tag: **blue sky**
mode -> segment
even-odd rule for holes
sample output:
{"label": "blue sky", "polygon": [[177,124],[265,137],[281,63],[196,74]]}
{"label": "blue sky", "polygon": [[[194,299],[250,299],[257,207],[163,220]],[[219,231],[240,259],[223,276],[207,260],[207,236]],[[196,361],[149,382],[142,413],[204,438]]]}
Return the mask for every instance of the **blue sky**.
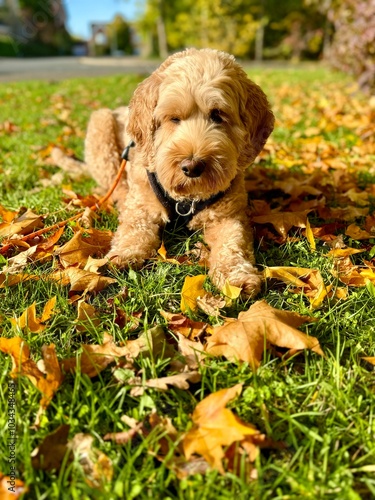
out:
{"label": "blue sky", "polygon": [[64,3],[67,14],[67,26],[70,33],[75,36],[79,36],[88,39],[90,32],[90,22],[110,22],[117,13],[121,14],[126,20],[133,20],[137,12],[137,0],[65,0]]}

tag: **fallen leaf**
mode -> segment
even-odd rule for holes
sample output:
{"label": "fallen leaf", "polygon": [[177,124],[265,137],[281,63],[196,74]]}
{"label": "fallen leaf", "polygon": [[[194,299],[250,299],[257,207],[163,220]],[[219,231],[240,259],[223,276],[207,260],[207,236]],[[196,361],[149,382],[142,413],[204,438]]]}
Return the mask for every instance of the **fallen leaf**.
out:
{"label": "fallen leaf", "polygon": [[88,332],[95,331],[96,329],[101,323],[98,312],[92,305],[85,302],[85,299],[80,299],[77,303],[77,312],[76,327],[77,331],[82,332]]}
{"label": "fallen leaf", "polygon": [[110,231],[99,230],[91,228],[89,229],[82,229],[76,232],[71,240],[61,247],[55,250],[55,255],[59,256],[62,266],[66,268],[75,265],[84,268],[89,257],[98,256],[101,258],[109,251],[111,239],[113,235]]}
{"label": "fallen leaf", "polygon": [[295,313],[279,310],[270,306],[264,301],[258,301],[250,307],[248,311],[240,313],[237,320],[214,328],[214,334],[207,340],[206,353],[215,356],[223,356],[232,361],[247,361],[254,370],[258,367],[261,361],[264,349],[270,344],[280,347],[299,350],[310,349],[319,354],[324,356],[317,339],[307,335],[297,329],[301,325],[315,319],[305,316],[301,316]]}
{"label": "fallen leaf", "polygon": [[42,392],[42,397],[40,401],[40,408],[37,418],[37,423],[41,412],[45,410],[49,404],[53,396],[60,386],[63,380],[63,376],[57,358],[54,344],[46,345],[42,346],[42,357],[44,364],[44,373],[39,369],[37,365],[30,357],[30,350],[28,345],[19,337],[14,337],[10,339],[0,337],[0,350],[11,355],[13,365],[11,375],[13,378],[19,376],[27,376],[32,383]]}
{"label": "fallen leaf", "polygon": [[[141,385],[138,385],[138,380],[134,383],[136,386],[131,389],[130,394],[135,397],[140,396],[143,394],[146,387],[151,388],[157,389],[163,391],[167,391],[170,385],[179,389],[185,390],[189,389],[189,383],[198,383],[201,379],[201,374],[197,371],[189,371],[170,376],[146,380],[143,384],[141,380]],[[129,382],[129,385],[134,385],[131,383]]]}
{"label": "fallen leaf", "polygon": [[78,433],[68,442],[68,448],[73,451],[83,469],[85,476],[85,481],[91,488],[102,489],[106,483],[110,482],[113,476],[113,467],[112,462],[108,456],[98,449],[93,446],[94,437],[89,434]]}
{"label": "fallen leaf", "polygon": [[168,328],[175,333],[179,333],[188,338],[192,339],[197,338],[201,336],[206,332],[209,327],[207,323],[198,321],[194,321],[182,314],[176,314],[161,310],[160,313],[168,322]]}
{"label": "fallen leaf", "polygon": [[[197,297],[196,301],[199,309],[209,316],[216,317],[220,315],[220,309],[226,306],[226,301],[221,298],[222,297],[217,296],[213,296],[212,294],[207,293],[202,297]],[[232,286],[232,288],[238,288],[236,287]],[[241,289],[240,290],[241,293]]]}
{"label": "fallen leaf", "polygon": [[183,448],[186,459],[189,459],[195,452],[204,457],[211,467],[217,469],[220,473],[224,473],[224,469],[222,461],[225,456],[224,447],[230,446],[233,442],[240,442],[248,436],[259,434],[259,432],[253,425],[245,423],[230,410],[225,406],[233,399],[239,396],[242,390],[242,384],[237,384],[236,386],[213,393],[201,401],[196,407],[191,418],[195,426],[186,434],[183,440]]}
{"label": "fallen leaf", "polygon": [[65,373],[79,371],[91,377],[95,377],[118,358],[124,357],[130,360],[136,358],[139,354],[148,355],[152,353],[153,356],[159,356],[164,353],[167,358],[169,351],[165,339],[164,333],[162,328],[158,326],[145,332],[141,335],[136,340],[128,341],[125,346],[120,347],[115,344],[112,336],[106,333],[103,339],[103,344],[82,344],[82,352],[76,356],[61,360],[60,365]]}
{"label": "fallen leaf", "polygon": [[26,235],[34,231],[43,227],[42,216],[35,214],[29,209],[18,217],[16,216],[13,220],[9,221],[3,219],[3,221],[0,225],[0,237],[10,237],[14,235]]}
{"label": "fallen leaf", "polygon": [[[26,494],[29,490],[29,489],[22,480],[8,476],[3,475],[0,471],[0,496],[1,500],[16,500],[22,495]],[[15,466],[9,463],[8,468],[12,469],[14,466],[14,476],[15,474]]]}
{"label": "fallen leaf", "polygon": [[31,462],[34,469],[38,469],[50,471],[54,470],[58,471],[67,454],[67,459],[68,464],[73,458],[71,450],[68,447],[68,438],[70,427],[69,425],[61,425],[53,432],[46,436],[38,447],[34,449],[31,455],[32,459]]}
{"label": "fallen leaf", "polygon": [[237,299],[240,295],[242,291],[242,289],[233,285],[230,284],[228,280],[226,280],[224,285],[222,289],[223,294],[227,297],[232,300]]}
{"label": "fallen leaf", "polygon": [[350,224],[347,229],[346,228],[345,234],[355,240],[365,240],[367,239],[374,238],[375,235],[368,232],[360,228],[355,224]]}
{"label": "fallen leaf", "polygon": [[203,285],[206,279],[206,275],[199,275],[195,276],[186,276],[181,292],[181,312],[196,311],[198,307],[197,302],[197,297],[203,297],[206,293],[203,287]]}
{"label": "fallen leaf", "polygon": [[36,316],[36,303],[31,304],[22,314],[19,318],[10,318],[12,325],[21,329],[28,329],[32,333],[41,333],[46,327],[45,323],[49,320],[52,315],[54,308],[56,304],[56,296],[47,301],[44,307],[42,315],[39,320]]}
{"label": "fallen leaf", "polygon": [[83,270],[76,267],[68,267],[59,275],[63,275],[69,279],[70,287],[70,291],[74,291],[97,292],[101,291],[111,284],[117,283],[117,280],[113,278],[103,276],[97,273],[92,272]]}
{"label": "fallen leaf", "polygon": [[300,212],[297,211],[293,212],[275,212],[270,214],[259,216],[252,217],[254,222],[260,224],[264,224],[268,223],[272,224],[277,232],[286,240],[289,230],[294,227],[306,228],[307,220],[307,216],[310,210]]}

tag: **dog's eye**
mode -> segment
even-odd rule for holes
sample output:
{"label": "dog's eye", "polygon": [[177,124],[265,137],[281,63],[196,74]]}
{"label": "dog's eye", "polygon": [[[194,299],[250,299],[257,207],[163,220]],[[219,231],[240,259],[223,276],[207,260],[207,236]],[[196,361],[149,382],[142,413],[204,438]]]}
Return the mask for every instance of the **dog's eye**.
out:
{"label": "dog's eye", "polygon": [[181,119],[177,117],[173,117],[169,120],[172,122],[176,124],[179,124],[181,120]]}
{"label": "dog's eye", "polygon": [[221,111],[217,109],[213,109],[210,113],[210,120],[217,124],[219,124],[223,123],[223,118],[221,114]]}

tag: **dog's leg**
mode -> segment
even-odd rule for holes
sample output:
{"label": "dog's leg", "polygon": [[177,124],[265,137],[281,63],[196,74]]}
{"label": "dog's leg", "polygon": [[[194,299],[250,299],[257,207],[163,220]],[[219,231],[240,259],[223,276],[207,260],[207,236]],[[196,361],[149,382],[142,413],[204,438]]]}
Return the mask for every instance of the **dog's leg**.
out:
{"label": "dog's leg", "polygon": [[221,220],[206,224],[205,231],[205,240],[210,247],[209,270],[209,274],[214,284],[221,290],[227,280],[232,285],[242,288],[244,294],[250,296],[254,296],[260,291],[261,283],[261,276],[255,265],[255,260],[253,250],[253,239],[252,232],[245,220],[238,218],[225,218]]}
{"label": "dog's leg", "polygon": [[[109,190],[118,171],[121,161],[120,157],[122,144],[118,144],[120,139],[116,116],[110,109],[101,109],[92,113],[88,125],[85,143],[85,162],[88,167],[88,171],[97,183],[103,194]],[[123,199],[127,191],[125,176],[119,183],[112,197],[116,201]]]}
{"label": "dog's leg", "polygon": [[160,212],[152,201],[147,205],[139,201],[134,189],[129,191],[123,210],[120,211],[120,222],[117,230],[113,238],[110,251],[107,255],[115,265],[121,268],[128,267],[139,267],[149,258],[155,256],[157,251],[161,245],[160,230],[164,223]]}

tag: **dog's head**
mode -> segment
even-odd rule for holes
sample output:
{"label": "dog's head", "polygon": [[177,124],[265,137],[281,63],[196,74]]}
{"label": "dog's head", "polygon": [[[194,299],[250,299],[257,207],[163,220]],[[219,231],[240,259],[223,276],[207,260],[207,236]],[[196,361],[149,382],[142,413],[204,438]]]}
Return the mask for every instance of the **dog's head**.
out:
{"label": "dog's head", "polygon": [[155,172],[163,188],[174,198],[187,197],[204,199],[227,189],[239,170],[251,164],[264,145],[273,128],[274,118],[266,97],[261,88],[247,78],[246,74],[233,57],[223,52],[207,49],[200,50],[190,49],[170,57],[148,78],[138,86],[130,103],[128,131],[146,158],[149,170]]}

